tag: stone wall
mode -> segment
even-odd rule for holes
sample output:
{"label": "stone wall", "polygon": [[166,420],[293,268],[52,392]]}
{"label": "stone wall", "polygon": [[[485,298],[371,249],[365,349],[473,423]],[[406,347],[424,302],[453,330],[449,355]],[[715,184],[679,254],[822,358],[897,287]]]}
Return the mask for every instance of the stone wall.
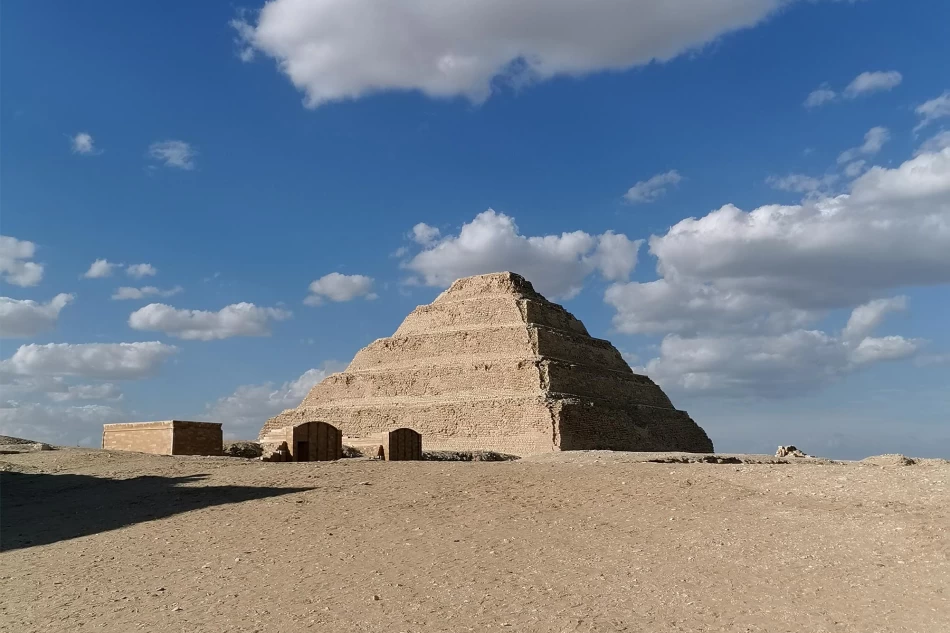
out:
{"label": "stone wall", "polygon": [[131,423],[105,424],[103,429],[102,448],[110,450],[129,451],[168,455],[172,455],[172,421],[159,422]]}
{"label": "stone wall", "polygon": [[172,455],[221,455],[223,450],[223,442],[222,425],[218,423],[179,421],[173,421],[173,444]]}

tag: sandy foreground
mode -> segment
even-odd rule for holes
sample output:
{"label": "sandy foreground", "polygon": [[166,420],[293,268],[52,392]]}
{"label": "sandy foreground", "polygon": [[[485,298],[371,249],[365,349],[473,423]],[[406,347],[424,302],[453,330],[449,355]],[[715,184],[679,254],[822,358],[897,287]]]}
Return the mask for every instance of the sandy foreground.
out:
{"label": "sandy foreground", "polygon": [[0,543],[0,631],[407,631],[587,631],[950,632],[950,463],[931,460],[910,466],[886,457],[875,463],[655,463],[656,455],[600,452],[555,454],[512,462],[381,462],[357,458],[327,463],[267,464],[246,459],[168,457],[78,449],[0,455]]}

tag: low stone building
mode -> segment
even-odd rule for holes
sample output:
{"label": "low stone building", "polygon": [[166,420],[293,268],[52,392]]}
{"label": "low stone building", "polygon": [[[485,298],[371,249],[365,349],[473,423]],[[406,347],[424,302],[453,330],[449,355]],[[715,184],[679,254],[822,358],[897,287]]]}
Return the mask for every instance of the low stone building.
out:
{"label": "low stone building", "polygon": [[276,429],[313,421],[326,421],[348,437],[367,438],[405,426],[422,434],[428,450],[485,450],[521,455],[560,450],[605,449],[615,450],[713,452],[713,444],[703,430],[683,411],[677,410],[660,388],[649,377],[634,373],[611,342],[591,337],[583,324],[564,308],[545,299],[521,275],[505,272],[459,279],[431,304],[417,307],[391,337],[379,339],[360,351],[344,372],[331,375],[315,386],[300,405],[268,420],[260,433],[261,439]]}
{"label": "low stone building", "polygon": [[131,451],[167,455],[222,455],[223,443],[222,425],[218,423],[171,420],[167,421],[103,424],[102,449]]}

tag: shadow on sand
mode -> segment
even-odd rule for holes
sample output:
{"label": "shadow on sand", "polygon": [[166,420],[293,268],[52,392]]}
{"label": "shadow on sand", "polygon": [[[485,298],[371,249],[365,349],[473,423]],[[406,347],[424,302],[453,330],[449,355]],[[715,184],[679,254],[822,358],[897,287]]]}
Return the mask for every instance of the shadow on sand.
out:
{"label": "shadow on sand", "polygon": [[207,475],[174,477],[144,476],[128,479],[113,479],[74,474],[45,474],[0,472],[0,552],[48,544],[106,531],[197,509],[306,491],[312,488],[225,486],[195,486],[181,485],[204,479]]}

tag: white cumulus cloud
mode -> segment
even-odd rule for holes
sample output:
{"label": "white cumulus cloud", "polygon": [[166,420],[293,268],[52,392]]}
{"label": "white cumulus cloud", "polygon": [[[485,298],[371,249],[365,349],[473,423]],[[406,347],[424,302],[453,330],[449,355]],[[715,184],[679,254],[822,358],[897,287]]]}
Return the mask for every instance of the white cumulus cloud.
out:
{"label": "white cumulus cloud", "polygon": [[166,140],[152,143],[149,147],[147,155],[151,158],[162,163],[165,167],[172,167],[185,170],[193,170],[195,167],[195,159],[197,155],[197,150],[187,142],[179,140]]}
{"label": "white cumulus cloud", "polygon": [[664,278],[691,279],[702,282],[713,282],[721,287],[781,297],[804,306],[846,305],[850,300],[866,301],[870,292],[902,285],[945,283],[950,280],[950,153],[950,148],[937,153],[924,153],[893,169],[874,166],[852,183],[849,194],[812,200],[798,205],[767,205],[747,213],[730,204],[699,219],[685,219],[670,229],[667,235],[650,238],[650,251],[658,257],[658,271]]}
{"label": "white cumulus cloud", "polygon": [[864,339],[881,324],[888,313],[905,310],[907,305],[907,300],[905,296],[899,296],[891,298],[876,299],[854,309],[842,333],[842,338],[849,342],[858,343]]}
{"label": "white cumulus cloud", "polygon": [[786,397],[818,389],[864,366],[876,362],[909,358],[921,346],[919,341],[896,336],[877,338],[868,336],[853,344],[839,336],[816,330],[796,329],[791,331],[768,335],[729,335],[685,337],[675,335],[665,336],[660,345],[659,356],[651,360],[642,370],[663,385],[687,391],[735,396]]}
{"label": "white cumulus cloud", "polygon": [[644,181],[639,181],[629,189],[623,197],[628,202],[634,204],[653,202],[665,194],[669,186],[678,184],[682,179],[681,175],[675,169],[670,171],[656,175]]}
{"label": "white cumulus cloud", "polygon": [[97,259],[91,264],[89,268],[82,276],[84,278],[104,278],[109,277],[113,274],[113,270],[121,264],[111,263],[105,259]]}
{"label": "white cumulus cloud", "polygon": [[373,278],[362,275],[348,275],[335,272],[326,275],[308,285],[310,294],[303,300],[305,304],[313,306],[319,305],[328,299],[335,302],[343,302],[350,301],[359,297],[363,297],[368,300],[376,299],[377,295],[373,291],[374,282]]}
{"label": "white cumulus cloud", "polygon": [[10,358],[0,361],[0,373],[15,376],[77,376],[110,380],[136,379],[151,375],[171,356],[178,351],[176,347],[153,341],[154,342],[76,344],[54,343],[43,345],[32,344],[20,346]]}
{"label": "white cumulus cloud", "polygon": [[216,312],[198,310],[178,309],[168,305],[157,303],[147,305],[133,312],[128,319],[129,326],[136,330],[159,331],[181,339],[206,341],[241,336],[270,336],[270,322],[284,320],[291,317],[292,313],[284,309],[261,307],[245,302],[227,306]]}
{"label": "white cumulus cloud", "polygon": [[590,0],[527,0],[516,2],[487,2],[480,0],[382,2],[375,0],[272,0],[255,16],[241,15],[231,22],[241,41],[240,58],[250,61],[256,51],[276,60],[278,68],[306,95],[306,106],[315,107],[328,102],[357,98],[380,91],[415,90],[432,97],[465,97],[477,103],[487,99],[499,79],[522,84],[528,80],[539,81],[558,76],[581,76],[598,71],[621,70],[656,60],[665,61],[710,42],[727,33],[755,25],[785,4],[782,0],[682,0],[677,2]]}
{"label": "white cumulus cloud", "polygon": [[81,132],[74,135],[71,139],[71,144],[73,153],[85,155],[94,155],[102,152],[96,148],[93,137],[89,133]]}
{"label": "white cumulus cloud", "polygon": [[36,247],[33,242],[22,240],[9,236],[0,235],[0,276],[2,280],[17,286],[26,287],[37,285],[41,281],[44,269],[43,265],[30,261],[34,258]]}
{"label": "white cumulus cloud", "polygon": [[542,236],[522,236],[513,218],[489,209],[462,226],[458,235],[451,235],[417,253],[404,267],[421,275],[425,285],[446,287],[458,278],[472,275],[505,271],[516,272],[531,280],[538,291],[551,297],[570,298],[580,291],[587,276],[598,270],[606,280],[626,280],[636,265],[638,249],[641,243],[609,231],[600,235],[591,235],[582,231]]}
{"label": "white cumulus cloud", "polygon": [[49,330],[54,327],[58,319],[60,311],[75,297],[71,294],[62,293],[57,295],[44,305],[31,300],[18,300],[7,297],[0,297],[0,337],[7,338],[15,338],[30,337]]}
{"label": "white cumulus cloud", "polygon": [[412,227],[412,239],[418,244],[425,246],[430,244],[440,237],[440,230],[436,227],[431,226],[421,222]]}
{"label": "white cumulus cloud", "polygon": [[[612,284],[604,300],[615,308],[614,327],[625,333],[665,334],[659,356],[645,366],[657,379],[682,388],[708,392],[757,393],[768,395],[797,392],[875,362],[909,357],[919,349],[920,341],[897,336],[871,336],[886,314],[906,307],[904,297],[882,299],[877,296],[907,286],[950,284],[950,147],[936,152],[922,152],[895,168],[871,167],[851,183],[847,194],[807,198],[799,205],[766,205],[747,213],[729,204],[702,217],[682,220],[663,235],[650,238],[650,251],[657,259],[657,281]],[[811,328],[816,322],[840,308],[853,310],[840,335]]]}

